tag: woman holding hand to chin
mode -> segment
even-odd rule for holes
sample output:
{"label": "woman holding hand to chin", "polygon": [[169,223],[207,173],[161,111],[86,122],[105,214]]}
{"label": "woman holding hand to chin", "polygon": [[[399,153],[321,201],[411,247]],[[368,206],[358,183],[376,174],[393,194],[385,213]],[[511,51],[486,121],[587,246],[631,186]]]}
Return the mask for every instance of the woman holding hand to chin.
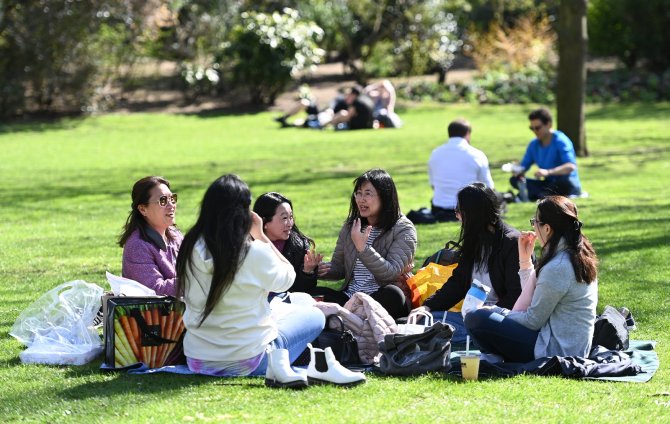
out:
{"label": "woman holding hand to chin", "polygon": [[[498,307],[479,309],[465,316],[465,325],[483,351],[500,355],[507,361],[526,362],[542,357],[553,356],[572,356],[587,357],[590,351],[594,328],[598,295],[596,254],[590,242],[581,230],[582,224],[577,214],[577,207],[570,199],[560,196],[548,196],[539,201],[535,215],[530,221],[535,231],[522,233],[518,242],[521,287],[522,292],[511,310]],[[530,258],[537,240],[543,253],[536,270]]]}
{"label": "woman holding hand to chin", "polygon": [[131,210],[119,240],[119,245],[123,248],[122,271],[123,277],[134,280],[152,289],[159,295],[175,295],[176,259],[183,237],[181,233],[175,226],[175,215],[177,203],[177,194],[171,192],[169,182],[164,178],[157,176],[148,176],[137,181],[133,186]]}
{"label": "woman holding hand to chin", "polygon": [[340,232],[331,261],[319,264],[318,273],[320,278],[334,280],[344,279],[344,285],[338,290],[318,286],[312,293],[325,295],[324,300],[342,305],[356,292],[362,292],[368,294],[385,308],[393,318],[406,317],[411,307],[411,300],[406,295],[405,275],[412,267],[417,244],[417,233],[411,221],[401,214],[396,187],[390,175],[382,169],[371,169],[354,180],[354,189],[351,197],[349,214]]}

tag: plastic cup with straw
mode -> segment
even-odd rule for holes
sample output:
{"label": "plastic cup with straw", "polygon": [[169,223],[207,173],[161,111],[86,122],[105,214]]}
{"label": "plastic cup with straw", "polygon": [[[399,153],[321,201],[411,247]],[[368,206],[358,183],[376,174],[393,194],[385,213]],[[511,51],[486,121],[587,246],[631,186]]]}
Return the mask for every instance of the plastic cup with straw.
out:
{"label": "plastic cup with straw", "polygon": [[462,371],[462,377],[466,380],[478,380],[478,375],[480,358],[479,354],[470,354],[469,350],[470,346],[470,337],[468,334],[466,337],[466,347],[465,354],[460,358]]}

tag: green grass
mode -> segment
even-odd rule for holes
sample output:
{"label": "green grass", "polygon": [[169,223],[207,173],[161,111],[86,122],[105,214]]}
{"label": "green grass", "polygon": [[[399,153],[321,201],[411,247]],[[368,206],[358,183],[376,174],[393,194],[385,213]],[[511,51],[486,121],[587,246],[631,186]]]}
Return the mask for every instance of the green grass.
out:
{"label": "green grass", "polygon": [[[498,190],[507,190],[507,176],[499,170],[502,163],[520,158],[532,134],[527,129],[527,107],[425,106],[403,113],[404,129],[354,132],[279,130],[269,114],[212,117],[153,115],[107,116],[49,124],[17,124],[0,126],[0,382],[0,409],[3,421],[67,421],[204,422],[214,421],[247,422],[442,422],[482,420],[508,422],[564,422],[625,421],[666,422],[670,414],[670,376],[667,370],[670,310],[669,267],[670,202],[667,176],[670,171],[670,104],[588,107],[586,128],[591,157],[579,159],[582,182],[591,197],[577,200],[586,234],[591,238],[600,256],[600,310],[607,304],[629,306],[640,326],[633,338],[656,340],[662,366],[649,384],[597,382],[526,376],[466,383],[455,378],[430,375],[412,379],[370,377],[367,385],[347,390],[318,386],[299,393],[266,389],[262,379],[229,379],[165,375],[138,376],[99,372],[100,359],[82,368],[21,365],[18,356],[23,347],[7,334],[19,313],[43,293],[65,281],[81,279],[105,286],[104,271],[120,274],[121,252],[115,241],[129,210],[131,183],[148,174],[167,176],[180,196],[177,222],[185,230],[193,223],[203,191],[214,178],[232,171],[248,182],[254,195],[276,189],[292,199],[300,228],[315,239],[319,250],[330,256],[339,228],[347,213],[352,179],[370,167],[383,167],[391,173],[398,186],[403,212],[429,205],[431,194],[425,170],[430,151],[446,139],[446,124],[455,117],[465,116],[474,124],[473,144],[488,154]],[[420,226],[417,258],[421,260],[458,234],[457,224]],[[509,223],[525,230],[534,210],[533,204],[512,204],[506,216]]]}

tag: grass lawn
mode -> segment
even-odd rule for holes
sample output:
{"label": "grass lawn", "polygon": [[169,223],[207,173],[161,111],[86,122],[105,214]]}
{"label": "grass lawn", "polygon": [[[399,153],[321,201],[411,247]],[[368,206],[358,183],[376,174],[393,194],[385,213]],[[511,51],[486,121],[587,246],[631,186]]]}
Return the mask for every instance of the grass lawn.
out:
{"label": "grass lawn", "polygon": [[[185,231],[193,224],[204,189],[213,179],[229,171],[239,174],[250,186],[255,196],[270,190],[281,192],[293,200],[297,222],[329,258],[347,211],[352,179],[371,167],[387,168],[397,183],[403,212],[429,205],[431,195],[425,165],[432,149],[445,141],[447,121],[463,115],[473,123],[473,145],[487,152],[498,190],[507,190],[507,175],[499,171],[502,163],[520,158],[530,137],[526,116],[530,106],[423,106],[404,113],[405,127],[398,130],[344,132],[279,129],[268,114],[211,117],[151,115],[106,116],[48,124],[0,125],[0,357],[0,410],[3,421],[98,422],[120,419],[124,422],[443,422],[480,420],[506,422],[667,422],[670,418],[670,375],[666,365],[670,359],[670,291],[669,286],[670,182],[670,104],[588,107],[586,128],[591,157],[579,159],[581,180],[591,197],[577,200],[586,233],[592,240],[600,257],[599,311],[607,304],[630,307],[639,325],[632,338],[656,340],[662,367],[648,384],[581,381],[529,376],[464,383],[459,379],[432,375],[409,379],[370,377],[367,385],[347,390],[319,386],[300,392],[265,389],[262,378],[218,379],[209,377],[162,375],[141,376],[99,372],[101,359],[80,367],[21,365],[18,356],[23,347],[7,334],[19,313],[43,293],[63,282],[80,279],[106,287],[104,271],[120,274],[122,251],[115,241],[129,211],[131,184],[145,175],[158,174],[167,177],[180,197],[177,222]],[[419,227],[418,262],[459,234],[456,223]],[[535,207],[531,204],[510,204],[506,221],[525,230]]]}

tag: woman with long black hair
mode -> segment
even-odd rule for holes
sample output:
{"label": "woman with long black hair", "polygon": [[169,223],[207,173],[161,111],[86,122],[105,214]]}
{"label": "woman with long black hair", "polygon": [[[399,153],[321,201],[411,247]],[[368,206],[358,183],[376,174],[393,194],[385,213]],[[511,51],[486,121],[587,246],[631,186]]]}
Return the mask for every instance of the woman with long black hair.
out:
{"label": "woman with long black hair", "polygon": [[293,266],[296,273],[295,281],[288,291],[293,292],[309,292],[317,285],[317,268],[323,256],[315,252],[315,244],[313,240],[302,233],[295,222],[292,202],[280,193],[274,192],[269,192],[257,197],[252,210],[263,219],[263,231],[274,245]]}
{"label": "woman with long black hair", "polygon": [[320,263],[318,271],[320,278],[336,280],[345,279],[344,283],[340,289],[336,290],[325,287],[317,287],[312,293],[325,295],[325,301],[337,303],[343,305],[356,291],[368,294],[385,308],[393,318],[397,318],[407,316],[411,303],[405,293],[407,292],[404,276],[411,268],[417,245],[417,234],[412,222],[401,214],[396,187],[390,175],[383,169],[371,169],[354,179],[354,187],[350,200],[349,214],[339,234],[335,249],[330,262]]}
{"label": "woman with long black hair", "polygon": [[294,283],[295,273],[292,266],[274,246],[264,233],[261,218],[250,210],[251,194],[246,184],[235,175],[224,175],[213,182],[205,193],[197,221],[184,238],[177,262],[177,293],[182,296],[186,305],[184,321],[187,330],[184,340],[184,350],[189,368],[196,373],[223,376],[268,375],[268,384],[306,385],[306,377],[292,372],[288,366],[320,333],[324,326],[325,318],[321,311],[314,307],[285,304],[290,313],[274,314],[267,300],[269,292],[284,292]]}
{"label": "woman with long black hair", "polygon": [[[588,356],[593,335],[598,296],[597,273],[597,258],[591,243],[582,233],[576,205],[568,198],[560,196],[548,196],[539,201],[535,215],[530,221],[535,231],[522,233],[518,243],[521,284],[523,288],[522,294],[511,310],[500,308],[483,308],[465,316],[465,325],[483,351],[500,355],[507,361],[524,362],[547,356]],[[536,240],[542,248],[542,256],[535,271],[531,257]]]}
{"label": "woman with long black hair", "polygon": [[434,317],[439,320],[445,319],[457,329],[452,339],[454,343],[465,342],[466,336],[461,312],[446,312],[464,299],[474,279],[491,288],[485,304],[511,308],[521,293],[519,277],[518,253],[517,242],[520,232],[503,222],[501,215],[501,206],[495,191],[480,183],[473,183],[461,189],[457,195],[456,215],[461,224],[459,242],[461,249],[458,265],[452,275],[440,289],[425,301],[424,305],[412,311],[413,314],[421,310],[433,313]]}

